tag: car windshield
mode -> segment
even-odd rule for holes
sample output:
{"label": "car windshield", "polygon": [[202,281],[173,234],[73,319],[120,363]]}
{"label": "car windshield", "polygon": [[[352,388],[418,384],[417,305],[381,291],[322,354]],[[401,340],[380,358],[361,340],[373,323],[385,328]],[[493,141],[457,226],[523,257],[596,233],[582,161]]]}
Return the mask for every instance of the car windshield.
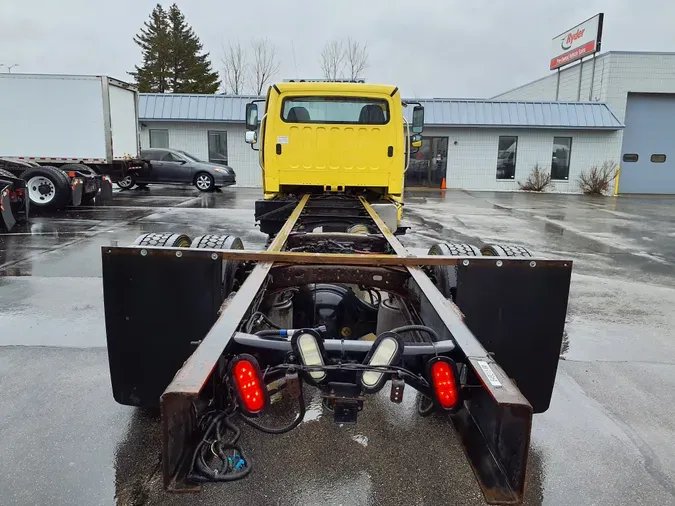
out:
{"label": "car windshield", "polygon": [[198,162],[203,162],[203,161],[192,155],[184,151],[180,150],[174,150],[179,153],[189,160],[191,161]]}

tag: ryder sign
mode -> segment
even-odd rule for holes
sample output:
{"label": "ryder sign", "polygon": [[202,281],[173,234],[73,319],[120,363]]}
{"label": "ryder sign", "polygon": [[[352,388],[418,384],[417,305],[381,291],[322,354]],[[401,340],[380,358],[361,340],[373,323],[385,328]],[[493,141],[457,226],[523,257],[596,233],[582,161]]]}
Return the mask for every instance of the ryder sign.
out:
{"label": "ryder sign", "polygon": [[550,69],[553,70],[600,51],[603,20],[604,14],[600,13],[592,18],[559,35],[552,40],[552,57],[550,61]]}

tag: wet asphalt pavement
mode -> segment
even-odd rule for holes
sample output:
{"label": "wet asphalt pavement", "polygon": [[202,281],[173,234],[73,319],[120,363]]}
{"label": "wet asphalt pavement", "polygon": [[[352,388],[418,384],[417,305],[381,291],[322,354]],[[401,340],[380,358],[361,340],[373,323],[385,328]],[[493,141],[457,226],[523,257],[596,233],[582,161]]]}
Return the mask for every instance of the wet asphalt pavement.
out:
{"label": "wet asphalt pavement", "polygon": [[[482,505],[482,496],[447,419],[437,416],[417,418],[409,388],[402,405],[391,404],[384,393],[368,402],[357,426],[336,426],[312,398],[304,424],[288,435],[272,436],[244,431],[242,442],[255,466],[249,479],[226,485],[207,485],[201,495],[165,495],[160,484],[158,420],[151,415],[114,403],[109,383],[102,303],[100,247],[115,241],[124,246],[143,233],[176,230],[192,236],[215,232],[239,235],[248,249],[260,249],[267,238],[253,227],[253,203],[259,191],[229,188],[218,194],[201,195],[189,188],[154,187],[148,192],[115,193],[112,207],[89,207],[33,218],[27,227],[0,237],[0,505],[188,504],[325,505]],[[412,231],[401,240],[419,254],[438,241],[520,243],[538,256],[571,258],[575,261],[567,326],[568,342],[559,367],[551,409],[534,417],[525,505],[675,505],[675,215],[675,199],[633,197],[596,199],[579,196],[450,192],[411,192],[407,197],[406,220]]]}

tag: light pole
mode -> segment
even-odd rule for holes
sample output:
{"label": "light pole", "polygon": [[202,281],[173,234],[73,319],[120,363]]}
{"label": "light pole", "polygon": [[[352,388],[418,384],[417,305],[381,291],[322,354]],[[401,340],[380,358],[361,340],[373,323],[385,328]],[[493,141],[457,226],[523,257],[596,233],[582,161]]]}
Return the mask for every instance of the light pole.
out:
{"label": "light pole", "polygon": [[10,65],[0,64],[0,67],[6,67],[9,74],[10,73],[11,74],[12,67],[13,68],[19,66],[19,64],[14,64]]}

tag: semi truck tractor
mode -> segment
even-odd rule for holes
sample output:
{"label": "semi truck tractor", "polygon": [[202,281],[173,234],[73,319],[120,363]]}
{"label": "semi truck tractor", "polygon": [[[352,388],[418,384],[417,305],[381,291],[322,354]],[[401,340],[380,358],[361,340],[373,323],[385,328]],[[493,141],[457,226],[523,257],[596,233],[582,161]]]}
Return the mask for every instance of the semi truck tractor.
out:
{"label": "semi truck tractor", "polygon": [[139,158],[138,93],[130,84],[105,76],[34,74],[13,74],[0,74],[0,169],[26,180],[26,190],[33,209],[54,209],[90,202],[96,198],[106,200],[112,197],[112,181],[125,178],[129,172],[139,171],[144,167]]}
{"label": "semi truck tractor", "polygon": [[[533,414],[548,410],[557,369],[567,308],[572,262],[567,259],[539,259],[524,248],[513,244],[445,242],[433,245],[426,255],[413,255],[403,244],[404,173],[423,129],[424,108],[402,100],[397,86],[341,82],[284,82],[269,87],[265,101],[247,105],[247,141],[259,150],[264,186],[262,198],[255,205],[256,220],[269,237],[265,251],[248,251],[236,235],[207,234],[192,238],[179,229],[143,234],[131,245],[102,247],[104,305],[112,394],[118,403],[142,408],[161,407],[163,484],[168,492],[198,492],[204,484],[217,483],[224,487],[257,471],[246,450],[246,439],[259,433],[282,434],[298,429],[305,415],[308,399],[320,399],[324,415],[338,424],[356,424],[364,411],[378,408],[373,396],[396,405],[412,394],[417,416],[447,416],[447,430],[454,430],[488,504],[520,504],[523,500]],[[332,442],[314,441],[323,452]],[[448,497],[445,503],[463,503],[461,497]],[[334,458],[352,459],[348,452]],[[444,446],[433,452],[452,451]],[[256,430],[241,431],[244,424]]]}

